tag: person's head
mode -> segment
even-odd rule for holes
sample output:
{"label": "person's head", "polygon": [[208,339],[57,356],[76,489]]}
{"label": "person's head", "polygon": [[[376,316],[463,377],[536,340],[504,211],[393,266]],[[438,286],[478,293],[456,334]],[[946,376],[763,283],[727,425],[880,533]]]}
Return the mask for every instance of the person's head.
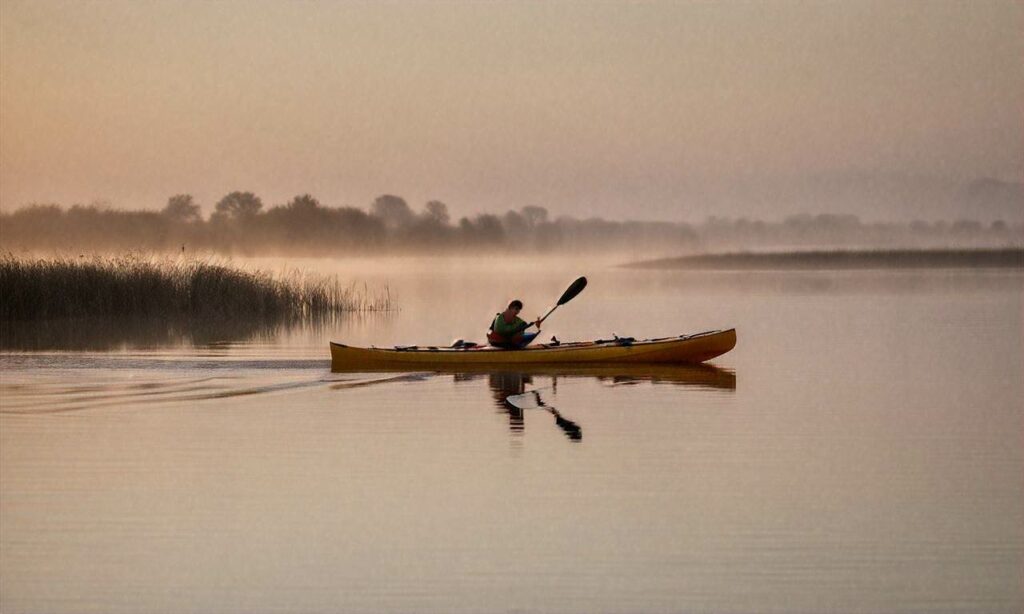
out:
{"label": "person's head", "polygon": [[511,302],[508,306],[508,310],[517,313],[522,310],[523,304],[520,300],[516,299]]}

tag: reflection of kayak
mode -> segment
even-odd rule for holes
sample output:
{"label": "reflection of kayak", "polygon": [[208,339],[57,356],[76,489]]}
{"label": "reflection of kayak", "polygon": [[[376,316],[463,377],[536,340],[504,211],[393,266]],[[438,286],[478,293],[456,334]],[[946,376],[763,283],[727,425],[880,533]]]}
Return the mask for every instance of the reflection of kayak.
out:
{"label": "reflection of kayak", "polygon": [[523,393],[527,384],[532,383],[534,377],[581,379],[594,379],[611,386],[647,383],[710,389],[735,390],[737,386],[737,377],[734,371],[720,368],[707,364],[647,364],[641,363],[597,364],[580,366],[551,364],[523,365],[508,368],[497,365],[434,366],[411,369],[407,366],[378,367],[371,369],[347,368],[335,369],[336,373],[362,374],[370,372],[381,375],[396,374],[366,379],[341,379],[331,386],[335,389],[358,388],[398,382],[420,381],[436,375],[451,375],[456,382],[466,382],[487,377],[499,404],[503,405],[506,395]]}
{"label": "reflection of kayak", "polygon": [[511,368],[489,367],[485,365],[457,367],[442,369],[436,368],[431,371],[443,373],[454,373],[457,379],[471,380],[476,374],[485,373],[492,376],[525,377],[537,376],[559,378],[592,378],[613,385],[626,385],[644,382],[713,389],[735,390],[737,379],[735,372],[706,364],[683,364],[631,363],[609,364],[596,363],[588,365],[522,365]]}
{"label": "reflection of kayak", "polygon": [[732,349],[736,343],[736,329],[713,331],[677,337],[638,341],[620,339],[601,341],[538,345],[519,350],[507,350],[490,347],[456,348],[425,347],[373,348],[360,348],[331,343],[332,371],[407,368],[446,368],[476,365],[480,366],[513,367],[532,365],[549,365],[664,364],[699,363],[721,355]]}

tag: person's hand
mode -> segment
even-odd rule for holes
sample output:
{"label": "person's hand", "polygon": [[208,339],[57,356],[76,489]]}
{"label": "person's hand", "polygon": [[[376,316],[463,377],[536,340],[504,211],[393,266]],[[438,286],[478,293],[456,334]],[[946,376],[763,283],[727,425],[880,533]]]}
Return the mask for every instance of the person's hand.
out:
{"label": "person's hand", "polygon": [[542,321],[540,318],[537,318],[533,324],[540,330]]}

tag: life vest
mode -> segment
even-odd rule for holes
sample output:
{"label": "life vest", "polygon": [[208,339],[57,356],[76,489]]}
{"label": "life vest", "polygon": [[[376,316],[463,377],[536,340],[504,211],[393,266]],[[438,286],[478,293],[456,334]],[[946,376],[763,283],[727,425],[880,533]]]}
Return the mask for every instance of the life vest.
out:
{"label": "life vest", "polygon": [[487,337],[488,341],[492,343],[501,343],[506,342],[509,340],[501,335],[497,333],[494,329],[497,318],[502,317],[502,313],[497,313],[495,317],[491,322],[488,330]]}
{"label": "life vest", "polygon": [[487,334],[487,338],[490,343],[497,347],[519,347],[528,325],[520,319],[519,326],[523,327],[517,332],[511,335],[502,335],[495,330],[495,325],[499,318],[503,317],[503,313],[498,313],[492,321]]}

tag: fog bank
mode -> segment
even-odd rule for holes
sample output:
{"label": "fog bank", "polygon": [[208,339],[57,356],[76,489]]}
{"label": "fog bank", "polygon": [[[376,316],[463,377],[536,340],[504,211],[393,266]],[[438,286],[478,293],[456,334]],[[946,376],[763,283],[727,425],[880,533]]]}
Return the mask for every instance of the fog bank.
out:
{"label": "fog bank", "polygon": [[265,208],[261,199],[251,192],[233,192],[220,199],[211,215],[204,218],[191,195],[172,196],[162,211],[129,211],[90,206],[35,205],[0,215],[0,249],[13,252],[122,252],[130,249],[149,252],[234,254],[249,256],[333,256],[338,255],[614,252],[642,256],[674,255],[729,250],[751,250],[836,248],[996,247],[1024,245],[1024,223],[999,221],[987,223],[966,219],[933,222],[867,223],[853,215],[805,214],[774,220],[711,218],[699,224],[611,220],[554,215],[543,207],[525,207],[498,215],[484,213],[453,220],[443,202],[430,200],[417,212],[401,197],[386,194],[375,199],[368,209],[325,206],[311,195],[299,195],[286,204]]}

